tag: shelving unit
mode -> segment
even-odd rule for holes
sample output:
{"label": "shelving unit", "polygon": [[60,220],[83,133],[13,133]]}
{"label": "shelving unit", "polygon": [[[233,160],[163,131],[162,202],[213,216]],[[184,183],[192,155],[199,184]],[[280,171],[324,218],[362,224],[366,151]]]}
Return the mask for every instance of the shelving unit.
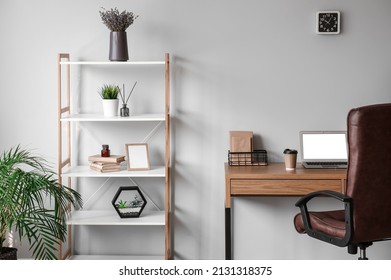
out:
{"label": "shelving unit", "polygon": [[[68,53],[59,53],[58,58],[58,171],[60,183],[72,186],[72,178],[164,178],[164,211],[149,211],[138,218],[126,219],[121,219],[114,209],[110,210],[73,210],[68,221],[68,235],[67,246],[61,244],[59,248],[59,259],[149,259],[162,258],[159,256],[141,256],[123,255],[117,256],[109,255],[95,256],[73,255],[72,227],[77,226],[164,226],[165,244],[164,259],[171,259],[171,196],[170,173],[170,73],[169,54],[165,54],[165,59],[161,61],[142,61],[120,62],[96,61],[71,61]],[[71,105],[71,65],[92,65],[108,67],[141,67],[164,66],[165,88],[165,112],[161,114],[148,114],[132,115],[128,117],[105,117],[100,114],[74,114]],[[81,122],[118,122],[124,125],[134,122],[163,122],[165,126],[165,157],[163,166],[152,166],[150,170],[140,171],[131,171],[123,170],[115,172],[101,173],[91,170],[88,165],[78,165],[72,166],[72,157],[71,136],[72,131],[71,126]]]}

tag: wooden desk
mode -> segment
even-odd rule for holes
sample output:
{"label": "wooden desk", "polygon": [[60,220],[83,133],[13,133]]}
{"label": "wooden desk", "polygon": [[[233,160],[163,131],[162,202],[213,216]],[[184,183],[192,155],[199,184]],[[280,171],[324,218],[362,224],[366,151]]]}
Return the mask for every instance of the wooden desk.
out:
{"label": "wooden desk", "polygon": [[330,190],[345,193],[346,179],[346,169],[306,169],[299,163],[295,171],[286,171],[284,163],[271,163],[267,166],[230,166],[225,162],[226,199],[225,197],[225,239],[226,260],[232,259],[231,206],[231,198],[235,196],[302,196],[314,191],[325,190]]}

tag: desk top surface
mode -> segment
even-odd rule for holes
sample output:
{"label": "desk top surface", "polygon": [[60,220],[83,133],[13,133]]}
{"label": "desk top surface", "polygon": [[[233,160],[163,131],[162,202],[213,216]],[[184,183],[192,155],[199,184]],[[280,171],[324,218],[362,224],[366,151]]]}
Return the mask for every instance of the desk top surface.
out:
{"label": "desk top surface", "polygon": [[301,163],[297,163],[296,169],[292,171],[286,171],[284,163],[270,163],[266,166],[230,166],[225,162],[225,173],[226,179],[346,179],[347,169],[307,169],[302,166]]}

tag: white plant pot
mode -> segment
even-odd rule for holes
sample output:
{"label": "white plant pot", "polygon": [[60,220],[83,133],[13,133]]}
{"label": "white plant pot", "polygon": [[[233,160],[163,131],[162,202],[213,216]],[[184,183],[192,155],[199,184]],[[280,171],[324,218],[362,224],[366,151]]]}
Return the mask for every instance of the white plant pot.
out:
{"label": "white plant pot", "polygon": [[118,99],[102,99],[103,108],[103,112],[105,117],[113,117],[118,115],[118,111],[119,101]]}

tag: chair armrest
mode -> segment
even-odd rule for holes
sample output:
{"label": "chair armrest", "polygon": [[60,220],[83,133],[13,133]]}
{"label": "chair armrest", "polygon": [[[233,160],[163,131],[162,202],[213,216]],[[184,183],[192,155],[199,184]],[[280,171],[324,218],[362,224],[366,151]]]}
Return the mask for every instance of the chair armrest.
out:
{"label": "chair armrest", "polygon": [[[351,240],[353,233],[353,223],[352,202],[351,198],[341,193],[333,191],[326,190],[309,193],[297,201],[295,205],[300,208],[305,230],[307,234],[313,237],[326,242],[342,247],[347,246]],[[345,218],[345,222],[346,228],[345,235],[342,239],[332,236],[330,236],[324,233],[313,230],[312,226],[310,221],[309,212],[307,208],[307,203],[312,199],[319,196],[328,197],[334,198],[344,203]]]}
{"label": "chair armrest", "polygon": [[336,199],[342,202],[350,202],[351,200],[351,198],[346,196],[343,194],[335,191],[325,190],[323,191],[319,191],[310,193],[304,196],[296,202],[295,206],[300,207],[300,205],[306,204],[307,202],[316,197],[321,196],[331,197]]}

